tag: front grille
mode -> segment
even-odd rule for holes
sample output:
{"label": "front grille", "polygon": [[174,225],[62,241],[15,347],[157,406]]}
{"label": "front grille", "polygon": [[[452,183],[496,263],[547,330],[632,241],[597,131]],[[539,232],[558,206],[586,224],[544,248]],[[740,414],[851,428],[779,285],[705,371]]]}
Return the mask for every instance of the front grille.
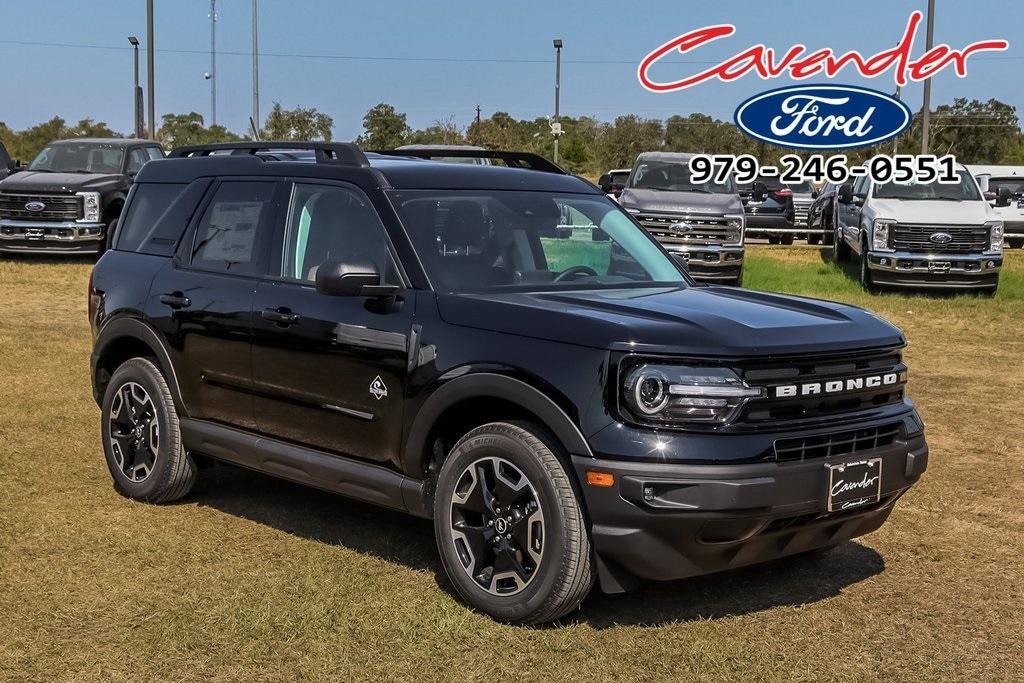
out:
{"label": "front grille", "polygon": [[[984,226],[903,224],[897,224],[892,228],[891,241],[892,248],[902,251],[950,254],[964,254],[981,252],[989,247],[989,229]],[[943,244],[932,242],[930,237],[937,233],[945,233],[953,237],[950,242]]]}
{"label": "front grille", "polygon": [[811,205],[811,201],[798,201],[794,200],[794,218],[795,226],[800,227],[804,227],[808,224],[809,209]]}
{"label": "front grille", "polygon": [[826,458],[842,455],[852,455],[890,445],[900,436],[901,422],[885,425],[812,436],[782,439],[775,442],[776,460],[780,462],[799,461]]}
{"label": "front grille", "polygon": [[[667,245],[722,244],[733,240],[736,230],[730,227],[723,216],[650,213],[640,213],[636,218],[646,230],[660,242]],[[690,228],[684,231],[671,229],[673,224],[687,224]]]}
{"label": "front grille", "polygon": [[[0,218],[4,219],[50,221],[73,221],[82,218],[82,202],[81,197],[73,195],[51,195],[21,194],[2,192],[0,196]],[[46,207],[40,211],[29,211],[25,205],[31,202],[40,202]]]}
{"label": "front grille", "polygon": [[[787,360],[783,359],[745,362],[736,368],[742,378],[751,386],[769,386],[768,398],[749,401],[742,411],[736,423],[755,426],[783,421],[835,417],[903,402],[906,369],[898,349],[826,355]],[[853,390],[788,397],[776,397],[772,388],[781,385],[803,385],[807,383],[820,383],[886,374],[895,373],[900,379],[897,383]]]}

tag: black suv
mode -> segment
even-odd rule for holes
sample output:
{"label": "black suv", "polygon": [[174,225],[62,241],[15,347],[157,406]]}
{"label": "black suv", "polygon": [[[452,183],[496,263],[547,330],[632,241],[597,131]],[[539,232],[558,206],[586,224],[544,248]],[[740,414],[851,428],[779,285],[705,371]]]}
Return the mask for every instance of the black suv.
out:
{"label": "black suv", "polygon": [[105,249],[109,228],[115,225],[120,215],[133,178],[147,161],[164,157],[164,152],[158,143],[150,140],[109,138],[76,138],[53,142],[45,147],[24,171],[0,181],[0,253],[97,254]]}
{"label": "black suv", "polygon": [[[607,592],[625,591],[637,581],[699,575],[841,543],[878,528],[926,467],[928,452],[921,421],[906,394],[901,331],[862,309],[833,303],[694,283],[664,248],[596,187],[531,154],[476,151],[454,152],[493,160],[492,166],[431,162],[428,151],[365,153],[348,144],[263,142],[187,148],[144,167],[128,199],[112,248],[94,266],[89,297],[94,395],[102,410],[102,444],[116,490],[129,497],[159,504],[188,494],[200,463],[211,457],[433,520],[439,554],[452,583],[467,603],[503,621],[535,623],[558,618],[578,606],[596,579]],[[546,237],[568,211],[603,231],[605,239]],[[301,147],[315,152],[308,162],[276,160]]]}

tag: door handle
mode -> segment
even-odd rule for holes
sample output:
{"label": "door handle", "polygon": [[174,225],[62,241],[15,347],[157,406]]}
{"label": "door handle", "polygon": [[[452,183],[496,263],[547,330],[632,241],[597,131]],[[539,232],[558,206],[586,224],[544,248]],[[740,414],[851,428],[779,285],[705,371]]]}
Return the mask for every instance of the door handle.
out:
{"label": "door handle", "polygon": [[286,307],[280,307],[275,309],[271,308],[266,308],[261,311],[261,317],[265,320],[267,320],[281,326],[288,326],[297,323],[300,319],[300,315],[292,312]]}
{"label": "door handle", "polygon": [[159,301],[173,309],[177,309],[188,308],[191,304],[191,300],[179,292],[168,294],[163,294],[159,296]]}

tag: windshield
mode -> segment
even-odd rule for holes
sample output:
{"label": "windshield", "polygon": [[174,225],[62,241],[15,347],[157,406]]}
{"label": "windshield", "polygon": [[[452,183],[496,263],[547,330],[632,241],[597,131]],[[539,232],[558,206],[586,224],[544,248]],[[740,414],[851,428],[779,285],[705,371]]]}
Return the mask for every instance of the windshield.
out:
{"label": "windshield", "polygon": [[936,181],[929,183],[887,183],[876,186],[873,198],[880,199],[968,201],[982,199],[975,181],[972,176],[963,170],[959,170],[957,174],[959,179],[958,183],[943,184]]}
{"label": "windshield", "polygon": [[709,193],[722,194],[735,194],[736,190],[731,179],[727,179],[725,183],[717,183],[713,181],[697,184],[690,182],[690,170],[687,162],[641,161],[632,172],[629,188],[664,191]]}
{"label": "windshield", "polygon": [[613,202],[602,196],[516,191],[413,190],[390,193],[430,279],[438,290],[450,292],[584,289],[687,284],[678,266]]}
{"label": "windshield", "polygon": [[29,167],[30,171],[40,171],[74,173],[121,173],[124,148],[104,143],[64,143],[48,145],[36,156]]}

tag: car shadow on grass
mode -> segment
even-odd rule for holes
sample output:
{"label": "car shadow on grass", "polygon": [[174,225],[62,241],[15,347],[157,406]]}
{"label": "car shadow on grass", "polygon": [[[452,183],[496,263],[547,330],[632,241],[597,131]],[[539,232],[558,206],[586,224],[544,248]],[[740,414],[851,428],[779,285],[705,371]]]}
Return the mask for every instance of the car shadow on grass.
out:
{"label": "car shadow on grass", "polygon": [[[643,582],[636,591],[619,595],[605,595],[596,587],[580,609],[547,628],[583,623],[595,629],[626,625],[657,627],[665,624],[742,615],[785,606],[799,606],[839,595],[844,588],[883,572],[884,560],[876,551],[855,542],[849,542],[828,551],[812,553],[712,575],[671,582]],[[453,595],[455,590],[445,574],[435,546],[432,522],[228,465],[217,464],[202,471],[195,490],[181,503],[202,505],[300,537],[364,553],[420,571],[432,572],[440,588]]]}

